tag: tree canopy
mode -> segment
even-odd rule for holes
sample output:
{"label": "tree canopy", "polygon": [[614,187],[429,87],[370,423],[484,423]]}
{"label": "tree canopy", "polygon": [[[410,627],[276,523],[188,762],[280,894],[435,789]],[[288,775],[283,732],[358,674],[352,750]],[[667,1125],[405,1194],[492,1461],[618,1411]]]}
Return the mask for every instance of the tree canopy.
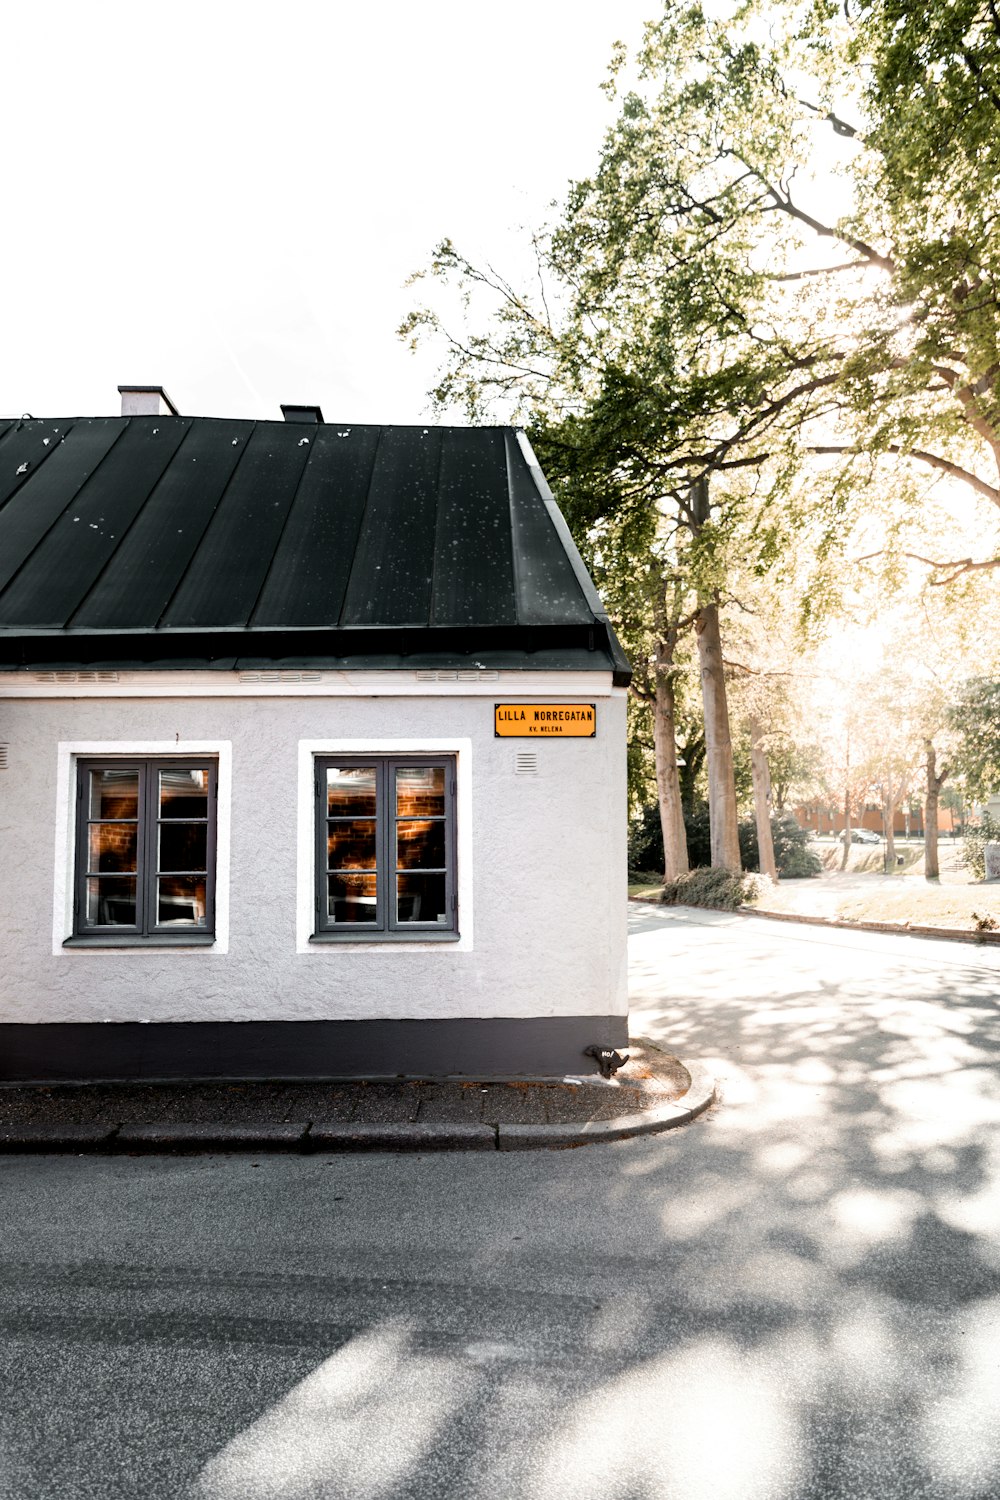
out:
{"label": "tree canopy", "polygon": [[[1000,32],[994,0],[849,5],[742,2],[714,12],[689,0],[668,0],[631,66],[621,48],[606,86],[620,105],[592,176],[574,184],[552,229],[536,237],[537,287],[517,288],[489,268],[474,265],[446,240],[434,256],[433,271],[459,286],[470,310],[469,326],[450,336],[436,399],[479,414],[500,404],[528,419],[550,470],[570,481],[579,524],[615,510],[648,535],[651,497],[672,496],[682,527],[690,481],[711,474],[714,485],[739,468],[754,472],[754,541],[765,561],[781,549],[783,532],[768,498],[824,524],[822,552],[834,549],[874,469],[891,471],[893,503],[920,503],[926,480],[948,478],[991,508],[982,556],[929,556],[938,579],[1000,564],[995,525],[1000,516],[1000,304],[997,285],[1000,199]],[[436,310],[414,312],[404,331],[444,330]]]}
{"label": "tree canopy", "polygon": [[[837,605],[851,553],[878,558],[889,582],[915,559],[940,595],[985,582],[1000,563],[1000,19],[995,0],[717,0],[666,0],[634,57],[617,48],[605,87],[616,111],[591,175],[573,184],[550,225],[533,236],[535,274],[520,283],[443,240],[428,267],[435,290],[399,330],[408,340],[439,339],[444,359],[433,398],[440,408],[523,421],[638,668],[635,687],[652,712],[664,841],[675,873],[686,868],[677,744],[691,659],[684,633],[696,632],[706,713],[704,753],[720,804],[733,781],[719,624],[727,631],[760,580],[786,592],[782,606],[808,622]],[[735,845],[735,811],[728,810],[730,856]]]}

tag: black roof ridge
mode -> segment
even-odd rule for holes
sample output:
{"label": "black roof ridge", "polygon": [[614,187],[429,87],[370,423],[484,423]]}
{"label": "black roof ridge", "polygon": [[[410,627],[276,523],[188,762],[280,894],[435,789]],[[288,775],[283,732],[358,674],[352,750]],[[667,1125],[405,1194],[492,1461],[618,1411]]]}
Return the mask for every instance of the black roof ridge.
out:
{"label": "black roof ridge", "polygon": [[[115,421],[125,423],[155,421],[160,423],[181,420],[192,422],[202,421],[265,424],[291,430],[302,426],[279,417],[275,418],[255,416],[222,416],[206,413],[133,414],[125,416],[115,413],[85,413],[72,416],[34,416],[19,418],[0,418],[22,426],[29,422],[47,423],[91,421]],[[524,424],[519,422],[497,423],[445,423],[429,421],[397,422],[335,420],[325,419],[318,427],[374,430],[475,432],[480,431],[509,432],[524,432]]]}

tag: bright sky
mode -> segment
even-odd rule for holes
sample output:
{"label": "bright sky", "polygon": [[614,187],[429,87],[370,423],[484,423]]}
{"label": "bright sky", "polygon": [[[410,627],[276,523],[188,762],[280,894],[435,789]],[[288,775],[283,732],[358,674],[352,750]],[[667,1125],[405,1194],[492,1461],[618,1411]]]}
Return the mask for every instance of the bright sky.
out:
{"label": "bright sky", "polygon": [[54,1],[6,8],[0,134],[5,144],[5,309],[0,367],[0,413],[63,416],[118,412],[118,383],[161,383],[184,414],[279,417],[280,402],[319,403],[327,420],[407,422],[424,418],[434,360],[410,355],[393,331],[416,297],[401,286],[443,236],[501,265],[517,254],[516,228],[538,222],[569,180],[590,170],[611,109],[599,88],[616,37],[634,45],[657,0],[616,0],[615,6],[567,0],[514,0],[489,8],[458,0],[387,0],[368,6],[325,0],[262,4],[258,0]]}

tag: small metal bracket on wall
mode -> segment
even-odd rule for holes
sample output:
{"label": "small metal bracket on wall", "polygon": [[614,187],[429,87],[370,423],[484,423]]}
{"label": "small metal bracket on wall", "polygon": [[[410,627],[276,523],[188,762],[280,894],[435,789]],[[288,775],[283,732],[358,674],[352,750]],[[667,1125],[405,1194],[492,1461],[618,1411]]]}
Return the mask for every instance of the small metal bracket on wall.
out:
{"label": "small metal bracket on wall", "polygon": [[593,1057],[597,1060],[601,1076],[609,1080],[614,1073],[628,1062],[628,1054],[623,1055],[614,1049],[591,1045],[584,1049],[584,1055]]}

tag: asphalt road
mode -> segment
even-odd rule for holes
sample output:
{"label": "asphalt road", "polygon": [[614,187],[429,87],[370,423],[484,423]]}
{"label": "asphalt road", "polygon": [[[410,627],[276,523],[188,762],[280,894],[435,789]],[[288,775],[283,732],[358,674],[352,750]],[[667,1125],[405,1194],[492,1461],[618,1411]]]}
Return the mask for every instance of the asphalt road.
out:
{"label": "asphalt road", "polygon": [[561,1153],[234,1159],[10,1158],[0,1162],[0,1499],[395,1500],[868,1500],[996,1500],[1000,1493],[1000,1028],[997,950],[644,909],[633,912],[634,1028],[716,1068],[725,1100],[698,1123],[659,1137]]}

